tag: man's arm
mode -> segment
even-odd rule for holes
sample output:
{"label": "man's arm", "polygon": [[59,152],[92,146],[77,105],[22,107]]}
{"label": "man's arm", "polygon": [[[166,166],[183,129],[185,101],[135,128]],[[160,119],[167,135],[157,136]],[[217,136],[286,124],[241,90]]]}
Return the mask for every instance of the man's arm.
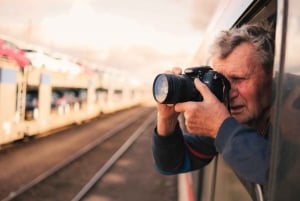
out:
{"label": "man's arm", "polygon": [[187,134],[183,135],[179,126],[177,123],[175,130],[172,134],[166,136],[162,136],[158,135],[156,130],[154,131],[153,136],[152,148],[155,164],[159,172],[163,174],[176,174],[185,172],[201,168],[209,163],[217,153],[215,149],[214,143],[214,139],[202,136],[198,136],[192,135]]}
{"label": "man's arm", "polygon": [[245,179],[256,183],[263,184],[267,181],[268,163],[268,140],[260,134],[254,129],[250,128],[239,123],[232,117],[225,119],[219,130],[215,142],[216,148],[220,154],[221,153],[224,159],[235,171],[238,175]]}

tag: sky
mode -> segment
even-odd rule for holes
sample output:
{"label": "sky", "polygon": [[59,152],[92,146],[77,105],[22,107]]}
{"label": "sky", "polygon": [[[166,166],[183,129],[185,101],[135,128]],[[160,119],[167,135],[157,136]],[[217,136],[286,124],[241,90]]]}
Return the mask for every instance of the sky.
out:
{"label": "sky", "polygon": [[83,59],[94,61],[97,65],[115,68],[126,71],[150,82],[154,79],[155,74],[175,66],[187,67],[200,45],[202,36],[216,6],[218,0],[154,0],[148,1],[142,0],[31,0],[0,0],[0,34],[9,35],[21,41],[40,45],[54,51],[59,51]]}

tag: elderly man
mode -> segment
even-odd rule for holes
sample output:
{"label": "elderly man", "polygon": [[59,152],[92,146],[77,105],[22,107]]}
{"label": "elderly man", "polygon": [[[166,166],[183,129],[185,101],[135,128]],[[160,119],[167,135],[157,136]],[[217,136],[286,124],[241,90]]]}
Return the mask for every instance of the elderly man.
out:
{"label": "elderly man", "polygon": [[[199,102],[189,101],[172,105],[162,104],[157,104],[157,126],[153,135],[153,154],[157,168],[163,174],[176,174],[201,168],[207,164],[219,153],[244,183],[259,184],[264,185],[267,179],[268,165],[268,149],[267,132],[269,125],[272,91],[272,73],[274,53],[274,36],[271,28],[263,24],[249,24],[227,31],[223,31],[212,47],[212,55],[211,60],[213,69],[222,74],[228,79],[231,85],[229,96],[230,107],[229,112],[224,104],[220,102],[204,83],[198,79],[194,80],[195,87],[203,97],[203,101]],[[179,113],[183,113],[188,134],[182,134],[177,118]],[[181,68],[173,68],[170,73],[181,74]]]}

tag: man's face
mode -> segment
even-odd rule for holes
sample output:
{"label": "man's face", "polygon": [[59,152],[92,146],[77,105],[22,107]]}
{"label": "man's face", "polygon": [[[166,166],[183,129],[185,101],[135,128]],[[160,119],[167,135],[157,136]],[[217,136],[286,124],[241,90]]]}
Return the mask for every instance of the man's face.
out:
{"label": "man's face", "polygon": [[232,115],[235,119],[241,123],[251,126],[256,127],[260,121],[264,120],[265,114],[268,110],[271,102],[272,75],[267,75],[260,64],[255,60],[254,53],[254,47],[249,43],[242,43],[234,49],[232,53],[225,59],[213,59],[213,69],[221,73],[229,80],[231,84],[230,97],[230,111]]}

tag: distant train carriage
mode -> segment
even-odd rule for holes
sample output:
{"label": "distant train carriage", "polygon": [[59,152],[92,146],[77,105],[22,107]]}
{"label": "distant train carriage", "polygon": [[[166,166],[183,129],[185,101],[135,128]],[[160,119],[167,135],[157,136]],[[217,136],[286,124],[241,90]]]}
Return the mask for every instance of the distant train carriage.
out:
{"label": "distant train carriage", "polygon": [[[32,136],[51,131],[55,129],[76,123],[81,123],[87,120],[95,117],[102,113],[108,113],[131,107],[140,103],[139,94],[140,90],[139,86],[131,85],[128,78],[119,71],[106,68],[102,69],[102,72],[98,71],[91,73],[72,73],[64,72],[32,66],[21,68],[14,63],[0,59],[0,103],[1,107],[0,122],[0,145],[12,142],[16,140],[24,138],[26,136]],[[123,77],[121,80],[114,79]]]}
{"label": "distant train carriage", "polygon": [[[273,24],[276,28],[275,54],[273,75],[274,79],[274,88],[273,93],[274,97],[273,110],[271,118],[272,129],[269,134],[271,136],[270,147],[269,177],[267,186],[262,196],[261,192],[257,191],[255,201],[281,201],[285,200],[292,201],[298,201],[300,197],[300,164],[298,159],[300,154],[300,73],[300,58],[298,54],[300,50],[300,29],[299,18],[300,3],[296,0],[284,0],[280,1],[272,0],[226,0],[220,2],[215,14],[210,23],[201,45],[193,61],[193,65],[208,64],[209,60],[208,55],[208,47],[219,31],[242,25],[248,22],[258,22],[262,20],[266,20]],[[242,201],[252,200],[242,184],[220,156],[208,166],[202,170],[180,175],[179,178],[179,200],[198,201]]]}

